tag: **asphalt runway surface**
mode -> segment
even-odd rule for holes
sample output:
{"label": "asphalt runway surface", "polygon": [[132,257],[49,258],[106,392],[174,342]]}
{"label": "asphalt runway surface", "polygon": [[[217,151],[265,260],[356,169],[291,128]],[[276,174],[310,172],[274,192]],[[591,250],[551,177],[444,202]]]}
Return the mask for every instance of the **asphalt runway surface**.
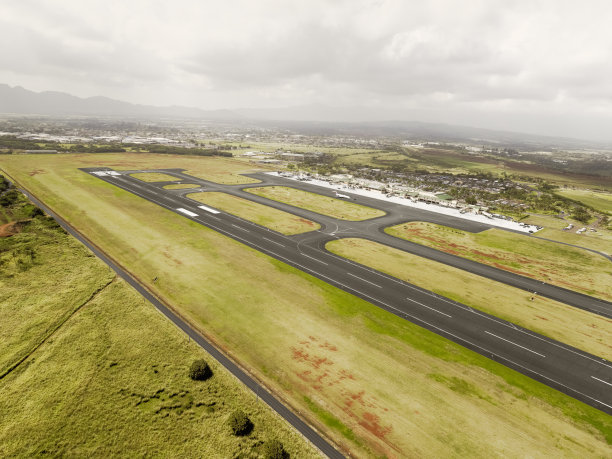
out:
{"label": "asphalt runway surface", "polygon": [[[578,307],[612,318],[612,304],[590,297],[441,252],[389,236],[382,231],[384,227],[408,221],[427,221],[474,232],[489,229],[488,225],[346,193],[356,198],[355,202],[384,210],[387,214],[381,217],[360,222],[342,221],[244,192],[246,188],[267,185],[278,185],[294,187],[333,197],[333,190],[264,174],[249,174],[263,183],[244,185],[221,185],[186,175],[180,169],[116,171],[106,168],[88,168],[82,170],[107,182],[221,233],[342,289],[409,321],[612,415],[612,363],[603,359],[495,317],[331,253],[323,248],[326,242],[339,237],[362,237],[438,261],[566,303],[570,307]],[[261,203],[319,223],[319,230],[292,236],[286,236],[224,212],[205,206],[184,196],[199,191],[220,191]],[[137,172],[162,172],[179,178],[180,182],[146,183],[128,175]],[[172,183],[198,184],[200,188],[165,190],[163,186]]]}

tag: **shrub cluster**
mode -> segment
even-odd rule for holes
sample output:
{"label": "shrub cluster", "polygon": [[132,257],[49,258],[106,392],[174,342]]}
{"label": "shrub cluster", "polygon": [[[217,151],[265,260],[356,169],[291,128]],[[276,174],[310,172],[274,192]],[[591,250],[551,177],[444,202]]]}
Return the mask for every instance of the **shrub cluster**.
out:
{"label": "shrub cluster", "polygon": [[228,423],[234,435],[238,436],[242,436],[247,435],[251,432],[253,428],[253,424],[244,412],[238,410],[231,414],[229,418]]}
{"label": "shrub cluster", "polygon": [[275,439],[273,440],[266,441],[263,447],[263,454],[266,459],[289,459],[289,454],[285,450],[283,444]]}
{"label": "shrub cluster", "polygon": [[212,376],[212,371],[206,361],[202,359],[198,359],[193,362],[191,366],[189,371],[189,375],[191,379],[200,381],[208,379]]}

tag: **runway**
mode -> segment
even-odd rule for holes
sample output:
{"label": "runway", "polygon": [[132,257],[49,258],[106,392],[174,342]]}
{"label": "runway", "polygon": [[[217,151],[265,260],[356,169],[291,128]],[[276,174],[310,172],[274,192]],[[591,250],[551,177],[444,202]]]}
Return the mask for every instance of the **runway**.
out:
{"label": "runway", "polygon": [[[578,307],[612,318],[612,304],[438,251],[389,236],[382,231],[384,227],[412,220],[429,221],[470,231],[483,231],[487,225],[359,196],[354,202],[385,210],[386,216],[360,222],[341,221],[244,192],[246,188],[271,184],[295,187],[333,197],[331,190],[263,174],[250,174],[264,183],[245,185],[220,185],[186,175],[182,170],[128,171],[114,172],[107,168],[88,168],[83,171],[247,245],[370,302],[394,314],[569,395],[612,415],[612,363],[456,302],[333,254],[324,249],[325,242],[340,237],[361,237],[379,242],[438,261],[563,302],[574,307]],[[250,222],[209,207],[185,197],[199,189],[166,190],[162,187],[168,183],[146,183],[127,175],[136,172],[162,172],[179,178],[182,182],[200,185],[204,191],[220,191],[261,203],[319,223],[320,230],[293,236],[285,236]]]}

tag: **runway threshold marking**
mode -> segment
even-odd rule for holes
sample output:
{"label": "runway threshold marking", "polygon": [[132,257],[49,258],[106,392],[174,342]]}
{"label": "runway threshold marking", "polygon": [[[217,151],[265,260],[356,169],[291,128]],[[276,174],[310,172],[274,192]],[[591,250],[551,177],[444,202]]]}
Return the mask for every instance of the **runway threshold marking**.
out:
{"label": "runway threshold marking", "polygon": [[193,217],[197,217],[199,215],[195,213],[183,208],[177,208],[176,210],[186,215]]}
{"label": "runway threshold marking", "polygon": [[217,210],[209,207],[201,205],[197,207],[199,208],[206,211],[210,213],[217,214],[218,214],[221,212]]}
{"label": "runway threshold marking", "polygon": [[447,317],[452,318],[452,316],[448,314],[438,310],[434,308],[417,301],[411,298],[407,297],[407,301],[408,300],[417,304],[421,306],[431,310]]}
{"label": "runway threshold marking", "polygon": [[542,357],[546,357],[546,356],[537,352],[526,347],[509,340],[499,336],[495,334],[485,330],[485,334],[486,333],[495,337],[502,340],[521,348],[533,353]]}
{"label": "runway threshold marking", "polygon": [[263,239],[274,244],[281,246],[281,247],[285,247],[286,246],[280,243],[265,237],[262,237],[262,239]]}
{"label": "runway threshold marking", "polygon": [[379,285],[367,280],[360,277],[356,275],[349,272],[347,272],[347,274],[352,276],[362,281],[370,284],[375,286],[376,287],[381,288],[383,287]]}
{"label": "runway threshold marking", "polygon": [[612,383],[610,383],[594,376],[592,376],[590,377],[596,380],[601,382],[610,386],[612,386]]}

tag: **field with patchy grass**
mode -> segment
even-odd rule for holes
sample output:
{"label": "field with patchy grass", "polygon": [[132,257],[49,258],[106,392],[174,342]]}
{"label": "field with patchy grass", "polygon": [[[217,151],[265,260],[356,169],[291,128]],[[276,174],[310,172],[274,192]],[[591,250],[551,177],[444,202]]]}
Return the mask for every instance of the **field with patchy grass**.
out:
{"label": "field with patchy grass", "polygon": [[[176,214],[77,170],[98,157],[60,155],[43,159],[13,156],[0,159],[3,167],[149,286],[151,290],[174,306],[197,327],[224,348],[315,425],[351,451],[353,456],[467,456],[488,458],[492,456],[607,456],[612,442],[612,418],[603,413],[397,317],[355,297]],[[138,155],[115,155],[114,163],[142,161],[138,167],[152,167]],[[164,167],[182,167],[183,157],[168,157]],[[198,158],[204,170],[209,158]]]}
{"label": "field with patchy grass", "polygon": [[[31,219],[14,234],[0,239],[0,334],[0,457],[64,456],[97,457],[130,456],[198,457],[260,457],[263,441],[279,439],[292,457],[318,457],[317,452],[298,434],[207,354],[190,341],[172,324],[79,243],[44,216]],[[236,408],[245,411],[255,426],[247,437],[234,437],[226,420]],[[193,381],[188,376],[189,365],[197,358],[204,358],[212,368],[214,375],[208,381]]]}
{"label": "field with patchy grass", "polygon": [[602,256],[580,249],[527,236],[496,229],[492,229],[479,233],[472,233],[430,223],[420,222],[409,222],[384,229],[388,234],[449,253],[518,274],[536,279],[593,296],[612,301],[612,263]]}
{"label": "field with patchy grass", "polygon": [[554,191],[557,194],[581,202],[591,207],[600,212],[612,215],[612,193],[606,193],[587,190],[571,189],[562,189]]}
{"label": "field with patchy grass", "polygon": [[381,216],[385,214],[383,211],[347,201],[341,199],[328,197],[313,193],[289,187],[279,186],[264,186],[266,187],[248,188],[246,191],[266,198],[309,210],[321,214],[344,220],[355,221],[364,220]]}
{"label": "field with patchy grass", "polygon": [[282,211],[242,198],[219,192],[201,192],[188,194],[187,197],[252,222],[286,235],[293,235],[315,230],[321,227],[319,224],[292,214]]}
{"label": "field with patchy grass", "polygon": [[201,185],[191,184],[168,184],[170,185],[166,185],[162,188],[167,189],[173,190],[180,189],[184,189],[199,188],[200,186]]}
{"label": "field with patchy grass", "polygon": [[[596,232],[587,231],[581,234],[576,234],[577,229],[584,227],[584,224],[568,218],[564,219],[557,218],[553,216],[535,215],[531,215],[522,221],[527,223],[538,225],[544,228],[537,232],[534,236],[567,243],[595,250],[612,256],[612,231],[599,227]],[[575,227],[570,231],[562,230],[571,222]]]}
{"label": "field with patchy grass", "polygon": [[[236,184],[259,183],[259,180],[243,176],[243,174],[271,170],[261,165],[255,166],[246,162],[223,157],[207,157],[180,155],[181,159],[179,168],[185,169],[187,174],[206,180],[223,184]],[[94,156],[86,154],[69,155],[80,157],[81,163],[89,165],[84,167],[94,167],[100,164],[119,170],[144,169],[146,163],[146,169],[154,169],[175,168],[167,164],[176,164],[177,155],[142,153],[124,153],[122,154],[98,154]],[[121,157],[121,161],[116,160]]]}
{"label": "field with patchy grass", "polygon": [[162,173],[152,172],[143,172],[141,173],[135,173],[130,175],[135,178],[142,181],[151,183],[158,182],[175,181],[179,181],[180,179],[170,175]]}
{"label": "field with patchy grass", "polygon": [[536,295],[531,301],[532,294],[483,277],[374,242],[363,239],[347,238],[329,242],[326,248],[337,254],[467,305],[515,323],[524,327],[612,361],[612,320]]}

